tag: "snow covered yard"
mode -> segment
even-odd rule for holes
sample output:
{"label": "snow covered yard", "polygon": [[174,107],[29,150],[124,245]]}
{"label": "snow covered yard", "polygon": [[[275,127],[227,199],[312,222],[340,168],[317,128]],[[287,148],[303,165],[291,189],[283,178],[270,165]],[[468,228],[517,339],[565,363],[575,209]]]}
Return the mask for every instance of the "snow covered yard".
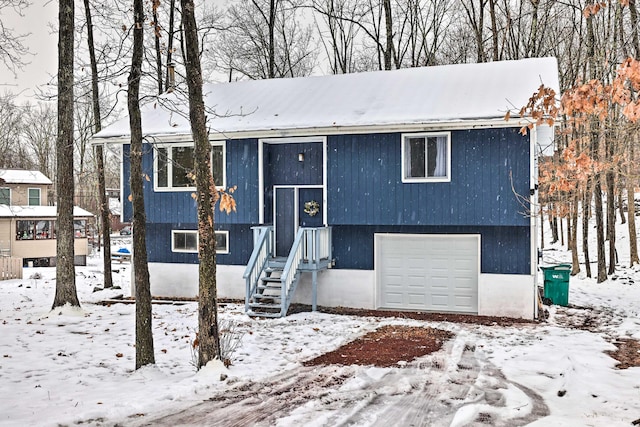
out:
{"label": "snow covered yard", "polygon": [[[441,425],[628,426],[640,417],[640,368],[615,369],[616,361],[604,352],[616,349],[612,342],[619,338],[640,339],[640,269],[620,267],[616,279],[599,285],[581,275],[570,279],[570,308],[550,306],[548,323],[501,326],[305,313],[299,313],[280,320],[256,320],[245,316],[241,305],[227,304],[221,310],[221,320],[233,322],[243,338],[228,370],[218,364],[195,373],[191,348],[197,326],[196,304],[191,302],[153,306],[156,366],[134,372],[134,304],[99,305],[95,303],[121,294],[129,296],[129,263],[114,264],[114,283],[123,289],[93,292],[102,282],[101,259],[93,256],[86,267],[77,268],[77,287],[83,310],[49,310],[54,296],[55,272],[54,268],[26,268],[23,280],[0,281],[0,425],[102,425],[227,425],[232,421],[248,425],[312,426],[351,425]],[[352,365],[342,366],[303,367],[302,363],[385,325],[400,325],[439,328],[456,334],[439,352],[390,368]],[[545,259],[554,262],[568,260],[568,253],[561,250],[545,251]]]}

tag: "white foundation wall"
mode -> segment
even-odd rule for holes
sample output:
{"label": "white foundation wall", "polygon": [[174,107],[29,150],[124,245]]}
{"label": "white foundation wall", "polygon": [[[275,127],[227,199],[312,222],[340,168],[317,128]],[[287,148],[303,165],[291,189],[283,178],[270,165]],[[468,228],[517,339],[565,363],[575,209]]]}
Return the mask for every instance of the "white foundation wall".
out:
{"label": "white foundation wall", "polygon": [[[318,283],[317,304],[323,306],[340,306],[371,309],[375,308],[374,279],[374,272],[365,270],[326,270],[318,273]],[[188,264],[149,263],[151,294],[155,297],[179,297],[192,298],[198,296],[198,264]],[[218,297],[233,299],[244,300],[245,296],[244,266],[217,265],[217,279]],[[303,273],[292,302],[311,305],[312,301],[312,273]],[[136,291],[132,284],[132,294]]]}
{"label": "white foundation wall", "polygon": [[[534,319],[535,297],[535,289],[534,276],[521,275],[480,274],[478,294],[478,315],[497,316],[530,319]],[[318,285],[317,302],[319,306],[373,309],[377,308],[375,290],[375,273],[371,270],[325,270],[318,273]],[[149,263],[149,269],[152,295],[158,297],[180,297],[193,298],[198,296],[198,264],[177,264]],[[242,277],[246,267],[240,266],[217,265],[217,276],[218,297],[223,298],[245,300],[245,283]],[[293,303],[312,304],[312,274],[304,272],[293,299]],[[132,284],[132,295],[135,290]]]}
{"label": "white foundation wall", "polygon": [[486,316],[497,316],[528,319],[533,319],[536,299],[535,296],[535,289],[534,276],[530,275],[511,275],[489,274],[480,274],[479,280],[478,299],[478,314]]}
{"label": "white foundation wall", "polygon": [[[375,298],[374,271],[368,270],[322,270],[318,274],[317,304],[320,306],[335,307],[343,307],[375,309]],[[303,273],[293,298],[293,303],[312,304],[312,273]]]}
{"label": "white foundation wall", "polygon": [[[149,263],[149,269],[151,289],[151,294],[155,297],[178,297],[193,298],[198,296],[198,264],[179,264],[157,263]],[[245,268],[244,266],[235,266],[217,265],[217,282],[218,296],[222,298],[239,299],[244,300],[245,296],[245,284],[242,278]],[[135,291],[132,279],[132,293]]]}

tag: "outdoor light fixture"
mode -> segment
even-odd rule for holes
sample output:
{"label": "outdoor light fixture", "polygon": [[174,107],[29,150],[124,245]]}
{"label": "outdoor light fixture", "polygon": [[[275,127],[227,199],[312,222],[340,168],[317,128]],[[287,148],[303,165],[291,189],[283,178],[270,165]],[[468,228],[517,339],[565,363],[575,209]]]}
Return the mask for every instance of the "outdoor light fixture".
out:
{"label": "outdoor light fixture", "polygon": [[298,161],[300,162],[304,162],[304,153],[299,153],[298,156]]}

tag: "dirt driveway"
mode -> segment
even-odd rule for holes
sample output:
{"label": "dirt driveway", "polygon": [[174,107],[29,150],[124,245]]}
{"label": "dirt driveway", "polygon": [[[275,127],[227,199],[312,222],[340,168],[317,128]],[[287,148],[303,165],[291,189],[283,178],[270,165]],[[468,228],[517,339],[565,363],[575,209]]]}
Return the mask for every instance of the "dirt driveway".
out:
{"label": "dirt driveway", "polygon": [[[395,326],[395,331],[387,330],[380,332],[378,337],[364,337],[349,349],[349,345],[315,359],[301,368],[285,372],[260,382],[242,382],[198,405],[173,415],[145,421],[145,426],[239,426],[305,425],[428,426],[472,425],[514,426],[525,425],[550,413],[540,396],[529,389],[506,379],[500,370],[486,360],[482,351],[462,338],[431,328],[432,342],[422,336],[422,344],[431,353],[408,363],[395,363],[393,367],[377,367],[367,361],[362,364],[353,364],[354,352],[361,357],[383,355],[388,358],[388,348],[407,349],[398,341],[398,337],[411,340],[420,332],[416,330],[410,332]],[[523,403],[519,408],[513,409],[514,396]],[[341,357],[350,362],[339,364]]]}

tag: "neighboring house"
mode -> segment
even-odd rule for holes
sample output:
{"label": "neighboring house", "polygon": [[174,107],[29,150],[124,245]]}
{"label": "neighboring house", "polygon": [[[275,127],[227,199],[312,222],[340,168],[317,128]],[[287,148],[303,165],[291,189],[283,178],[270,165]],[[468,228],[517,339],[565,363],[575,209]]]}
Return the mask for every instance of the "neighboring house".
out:
{"label": "neighboring house", "polygon": [[[55,265],[56,255],[56,222],[57,210],[55,206],[47,206],[47,195],[52,183],[45,175],[38,171],[33,171],[6,169],[0,169],[0,255],[23,259],[23,265],[48,266]],[[89,253],[87,232],[89,223],[93,218],[93,214],[78,207],[74,207],[75,249],[75,265],[86,265],[86,257]]]}
{"label": "neighboring house", "polygon": [[39,171],[34,171],[14,169],[0,169],[0,205],[33,206],[45,206],[49,204],[47,198],[47,193],[53,182]]}
{"label": "neighboring house", "polygon": [[[537,198],[536,142],[542,128],[520,135],[521,120],[503,121],[506,111],[523,107],[542,83],[558,91],[557,61],[552,58],[417,68],[331,76],[238,82],[205,86],[212,151],[212,167],[217,186],[236,187],[237,213],[216,213],[218,245],[218,296],[245,299],[248,314],[282,316],[290,302],[316,303],[323,305],[402,310],[437,311],[531,318],[536,314],[537,260],[537,216],[530,211]],[[145,140],[143,167],[150,179],[145,185],[147,247],[152,294],[160,296],[197,296],[197,233],[195,189],[187,175],[193,168],[193,146],[185,101],[170,93],[141,111]],[[95,143],[123,143],[122,201],[129,197],[130,147],[128,119],[123,119],[96,135]],[[131,202],[123,202],[123,220],[131,221]]]}

